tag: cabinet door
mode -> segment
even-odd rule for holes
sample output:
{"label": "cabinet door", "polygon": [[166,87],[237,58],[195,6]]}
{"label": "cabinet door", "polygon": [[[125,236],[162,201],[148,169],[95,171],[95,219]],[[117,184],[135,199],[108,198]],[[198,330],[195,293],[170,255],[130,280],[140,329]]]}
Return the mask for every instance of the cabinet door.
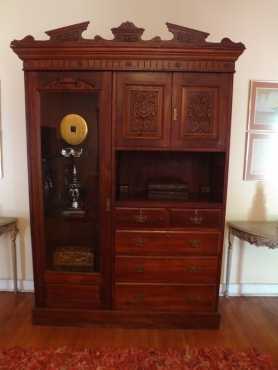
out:
{"label": "cabinet door", "polygon": [[118,72],[115,77],[114,94],[116,101],[114,115],[114,121],[116,136],[116,147],[130,147],[134,146],[148,148],[168,146],[170,141],[169,136],[171,117],[171,83],[172,77],[171,73]]}
{"label": "cabinet door", "polygon": [[226,140],[229,136],[230,124],[230,111],[232,80],[232,74],[200,73],[175,73],[173,85],[173,104],[174,110],[172,136],[172,146],[178,148],[195,148],[206,149],[206,148],[225,149]]}
{"label": "cabinet door", "polygon": [[[110,235],[111,216],[106,201],[110,198],[111,184],[110,174],[111,142],[111,119],[110,103],[112,79],[112,74],[108,72],[70,72],[28,72],[26,76],[28,97],[28,139],[31,207],[32,217],[32,237],[35,267],[36,297],[38,305],[51,304],[65,300],[64,304],[73,302],[73,307],[98,306],[101,298],[104,305],[108,306],[110,298],[111,273],[109,264],[111,247]],[[106,288],[100,295],[100,284],[100,280]],[[46,273],[52,278],[51,282],[46,281]],[[77,287],[88,283],[88,289]],[[69,294],[72,286],[75,293]],[[64,288],[64,297],[59,296]]]}

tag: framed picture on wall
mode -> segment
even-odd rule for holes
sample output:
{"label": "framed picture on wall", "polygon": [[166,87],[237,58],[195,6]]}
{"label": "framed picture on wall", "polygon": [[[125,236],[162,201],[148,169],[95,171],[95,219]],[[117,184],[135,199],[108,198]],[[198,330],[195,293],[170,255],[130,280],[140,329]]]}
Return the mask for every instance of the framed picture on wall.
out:
{"label": "framed picture on wall", "polygon": [[272,134],[265,133],[247,132],[246,136],[246,155],[244,176],[245,180],[264,180],[268,178],[273,176],[276,172],[276,166],[278,154],[278,133]]}
{"label": "framed picture on wall", "polygon": [[249,111],[248,130],[265,130],[278,131],[278,82],[264,81],[251,81],[250,90]]}
{"label": "framed picture on wall", "polygon": [[274,170],[276,160],[278,157],[278,81],[259,81],[255,80],[250,82],[249,107],[246,137],[245,159],[244,170],[244,180],[264,180],[272,176],[276,171]]}

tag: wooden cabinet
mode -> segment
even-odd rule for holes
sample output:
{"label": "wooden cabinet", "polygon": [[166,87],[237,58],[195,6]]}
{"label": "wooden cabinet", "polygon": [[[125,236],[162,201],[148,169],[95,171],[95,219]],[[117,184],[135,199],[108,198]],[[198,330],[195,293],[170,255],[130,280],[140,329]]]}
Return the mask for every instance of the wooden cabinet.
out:
{"label": "wooden cabinet", "polygon": [[224,38],[220,43],[206,42],[207,33],[167,23],[168,30],[173,34],[173,40],[140,40],[144,30],[129,22],[112,29],[114,40],[105,40],[98,35],[93,39],[83,39],[82,34],[88,26],[87,22],[46,32],[50,40],[37,41],[31,36],[12,42],[11,47],[23,61],[25,77],[32,242],[35,290],[35,307],[33,311],[33,322],[40,324],[99,324],[143,327],[206,328],[218,328],[220,321],[218,304],[228,167],[232,85],[235,62],[244,49],[244,45]]}

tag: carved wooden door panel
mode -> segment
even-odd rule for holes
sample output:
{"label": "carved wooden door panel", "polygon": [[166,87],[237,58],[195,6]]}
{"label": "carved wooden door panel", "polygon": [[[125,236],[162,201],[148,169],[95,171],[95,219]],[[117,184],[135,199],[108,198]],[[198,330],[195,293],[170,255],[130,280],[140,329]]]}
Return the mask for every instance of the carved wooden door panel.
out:
{"label": "carved wooden door panel", "polygon": [[114,94],[116,101],[114,113],[114,121],[116,137],[116,147],[133,147],[135,146],[144,148],[163,147],[169,146],[170,140],[171,108],[171,91],[172,73],[120,72],[116,74],[114,84]]}
{"label": "carved wooden door panel", "polygon": [[229,94],[230,88],[232,81],[232,74],[196,73],[174,73],[173,92],[173,109],[172,146],[183,148],[213,148],[221,150],[225,148],[225,141],[229,136],[230,124],[229,126],[230,116],[230,111],[228,107],[231,98]]}

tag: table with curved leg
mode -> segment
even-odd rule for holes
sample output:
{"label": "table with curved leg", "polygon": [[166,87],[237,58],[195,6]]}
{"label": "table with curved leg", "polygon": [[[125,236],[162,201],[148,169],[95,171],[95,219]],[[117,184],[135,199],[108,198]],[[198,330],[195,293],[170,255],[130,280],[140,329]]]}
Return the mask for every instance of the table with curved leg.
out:
{"label": "table with curved leg", "polygon": [[10,236],[12,250],[13,270],[14,291],[18,293],[17,276],[17,262],[16,243],[16,239],[18,231],[17,224],[17,218],[0,217],[0,236],[9,232]]}
{"label": "table with curved leg", "polygon": [[231,268],[231,263],[233,244],[233,240],[235,236],[244,241],[248,242],[253,245],[257,247],[267,247],[271,249],[275,249],[278,248],[278,222],[256,222],[243,221],[239,222],[229,222],[228,225],[229,230],[228,233],[228,252],[226,270],[226,281],[225,285],[224,296],[228,296],[229,292],[229,288]]}

